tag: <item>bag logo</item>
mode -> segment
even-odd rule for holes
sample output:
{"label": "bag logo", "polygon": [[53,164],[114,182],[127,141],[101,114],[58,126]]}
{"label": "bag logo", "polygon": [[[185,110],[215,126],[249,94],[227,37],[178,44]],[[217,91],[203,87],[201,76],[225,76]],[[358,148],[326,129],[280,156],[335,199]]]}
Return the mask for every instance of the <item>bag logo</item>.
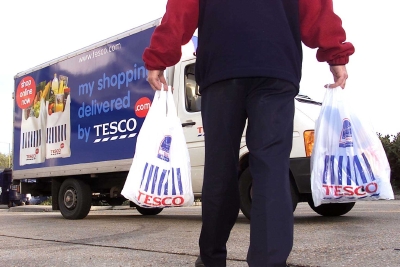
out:
{"label": "bag logo", "polygon": [[161,142],[160,146],[159,147],[157,158],[158,158],[167,162],[171,161],[170,160],[169,156],[171,143],[172,139],[172,137],[170,136],[165,136]]}
{"label": "bag logo", "polygon": [[343,121],[343,125],[340,137],[339,146],[340,147],[344,148],[349,147],[353,147],[353,140],[352,135],[351,124],[349,119],[344,119]]}

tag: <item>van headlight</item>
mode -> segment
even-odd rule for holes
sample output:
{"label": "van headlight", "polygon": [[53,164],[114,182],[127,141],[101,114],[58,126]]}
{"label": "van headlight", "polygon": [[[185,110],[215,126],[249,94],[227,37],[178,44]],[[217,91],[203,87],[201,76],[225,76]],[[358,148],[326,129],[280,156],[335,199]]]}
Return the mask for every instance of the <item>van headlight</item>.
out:
{"label": "van headlight", "polygon": [[308,130],[304,132],[304,141],[305,147],[306,157],[310,157],[311,156],[314,144],[314,130]]}

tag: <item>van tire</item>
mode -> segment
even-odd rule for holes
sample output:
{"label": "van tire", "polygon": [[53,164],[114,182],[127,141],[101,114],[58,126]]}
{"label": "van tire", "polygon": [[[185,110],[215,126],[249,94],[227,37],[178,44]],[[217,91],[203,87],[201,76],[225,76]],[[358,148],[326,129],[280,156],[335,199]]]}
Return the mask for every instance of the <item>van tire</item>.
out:
{"label": "van tire", "polygon": [[144,215],[156,215],[160,213],[163,209],[164,208],[145,208],[138,206],[136,206],[137,211],[141,214]]}
{"label": "van tire", "polygon": [[[240,202],[240,208],[242,212],[245,216],[246,218],[251,219],[251,210],[252,200],[251,193],[252,183],[252,179],[249,168],[246,168],[242,173],[239,178],[239,182]],[[294,182],[291,178],[290,182],[292,201],[293,212],[296,208],[299,201],[299,196],[295,187]]]}
{"label": "van tire", "polygon": [[320,215],[330,217],[343,215],[347,213],[354,207],[355,203],[356,202],[342,203],[335,203],[321,204],[320,206],[316,207],[315,208],[314,203],[312,197],[310,197],[308,201],[309,206],[317,213]]}
{"label": "van tire", "polygon": [[89,185],[83,181],[71,178],[64,181],[61,185],[58,198],[60,211],[64,218],[73,220],[85,218],[88,214],[90,210],[92,202],[91,190]]}

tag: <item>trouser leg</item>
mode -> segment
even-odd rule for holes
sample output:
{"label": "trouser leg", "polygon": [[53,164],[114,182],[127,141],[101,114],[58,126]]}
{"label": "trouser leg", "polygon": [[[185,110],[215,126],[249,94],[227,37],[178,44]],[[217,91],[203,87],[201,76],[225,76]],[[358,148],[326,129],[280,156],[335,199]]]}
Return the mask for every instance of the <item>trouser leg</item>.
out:
{"label": "trouser leg", "polygon": [[226,266],[226,258],[227,254],[226,245],[231,230],[237,218],[240,204],[238,185],[238,162],[240,141],[244,128],[246,120],[245,107],[245,87],[237,80],[229,80],[216,83],[202,90],[202,116],[205,135],[205,160],[204,177],[202,195],[202,227],[199,241],[201,258],[206,266]]}
{"label": "trouser leg", "polygon": [[253,267],[269,266],[267,267],[285,266],[293,244],[293,215],[290,190],[289,171],[289,160],[293,135],[294,98],[298,91],[294,84],[278,79],[259,79],[254,81],[252,88],[247,97],[246,109],[248,116],[248,123],[246,137],[246,141],[250,154],[250,171],[253,179],[251,220],[250,227],[250,245],[247,260],[249,266]]}

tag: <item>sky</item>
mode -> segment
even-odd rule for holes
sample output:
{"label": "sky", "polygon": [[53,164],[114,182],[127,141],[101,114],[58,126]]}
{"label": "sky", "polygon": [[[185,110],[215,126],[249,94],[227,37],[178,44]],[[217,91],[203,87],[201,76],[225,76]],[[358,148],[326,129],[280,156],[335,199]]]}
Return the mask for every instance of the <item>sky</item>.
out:
{"label": "sky", "polygon": [[[14,90],[14,76],[18,73],[105,39],[163,16],[167,0],[116,0],[112,1],[96,0],[71,0],[66,2],[45,0],[20,0],[18,1],[2,1],[0,5],[0,116],[0,152],[8,154],[9,148],[12,142],[13,122],[13,101],[11,97]],[[400,57],[398,40],[400,33],[400,17],[397,12],[400,8],[400,0],[334,0],[334,11],[341,17],[348,41],[354,44],[356,51],[347,67],[349,78],[345,89],[357,112],[367,114],[376,132],[383,134],[397,134],[400,130],[399,113],[400,69],[399,65]],[[300,91],[321,102],[326,90],[323,85],[334,82],[327,63],[317,62],[315,55],[317,50],[303,47],[303,73]]]}

